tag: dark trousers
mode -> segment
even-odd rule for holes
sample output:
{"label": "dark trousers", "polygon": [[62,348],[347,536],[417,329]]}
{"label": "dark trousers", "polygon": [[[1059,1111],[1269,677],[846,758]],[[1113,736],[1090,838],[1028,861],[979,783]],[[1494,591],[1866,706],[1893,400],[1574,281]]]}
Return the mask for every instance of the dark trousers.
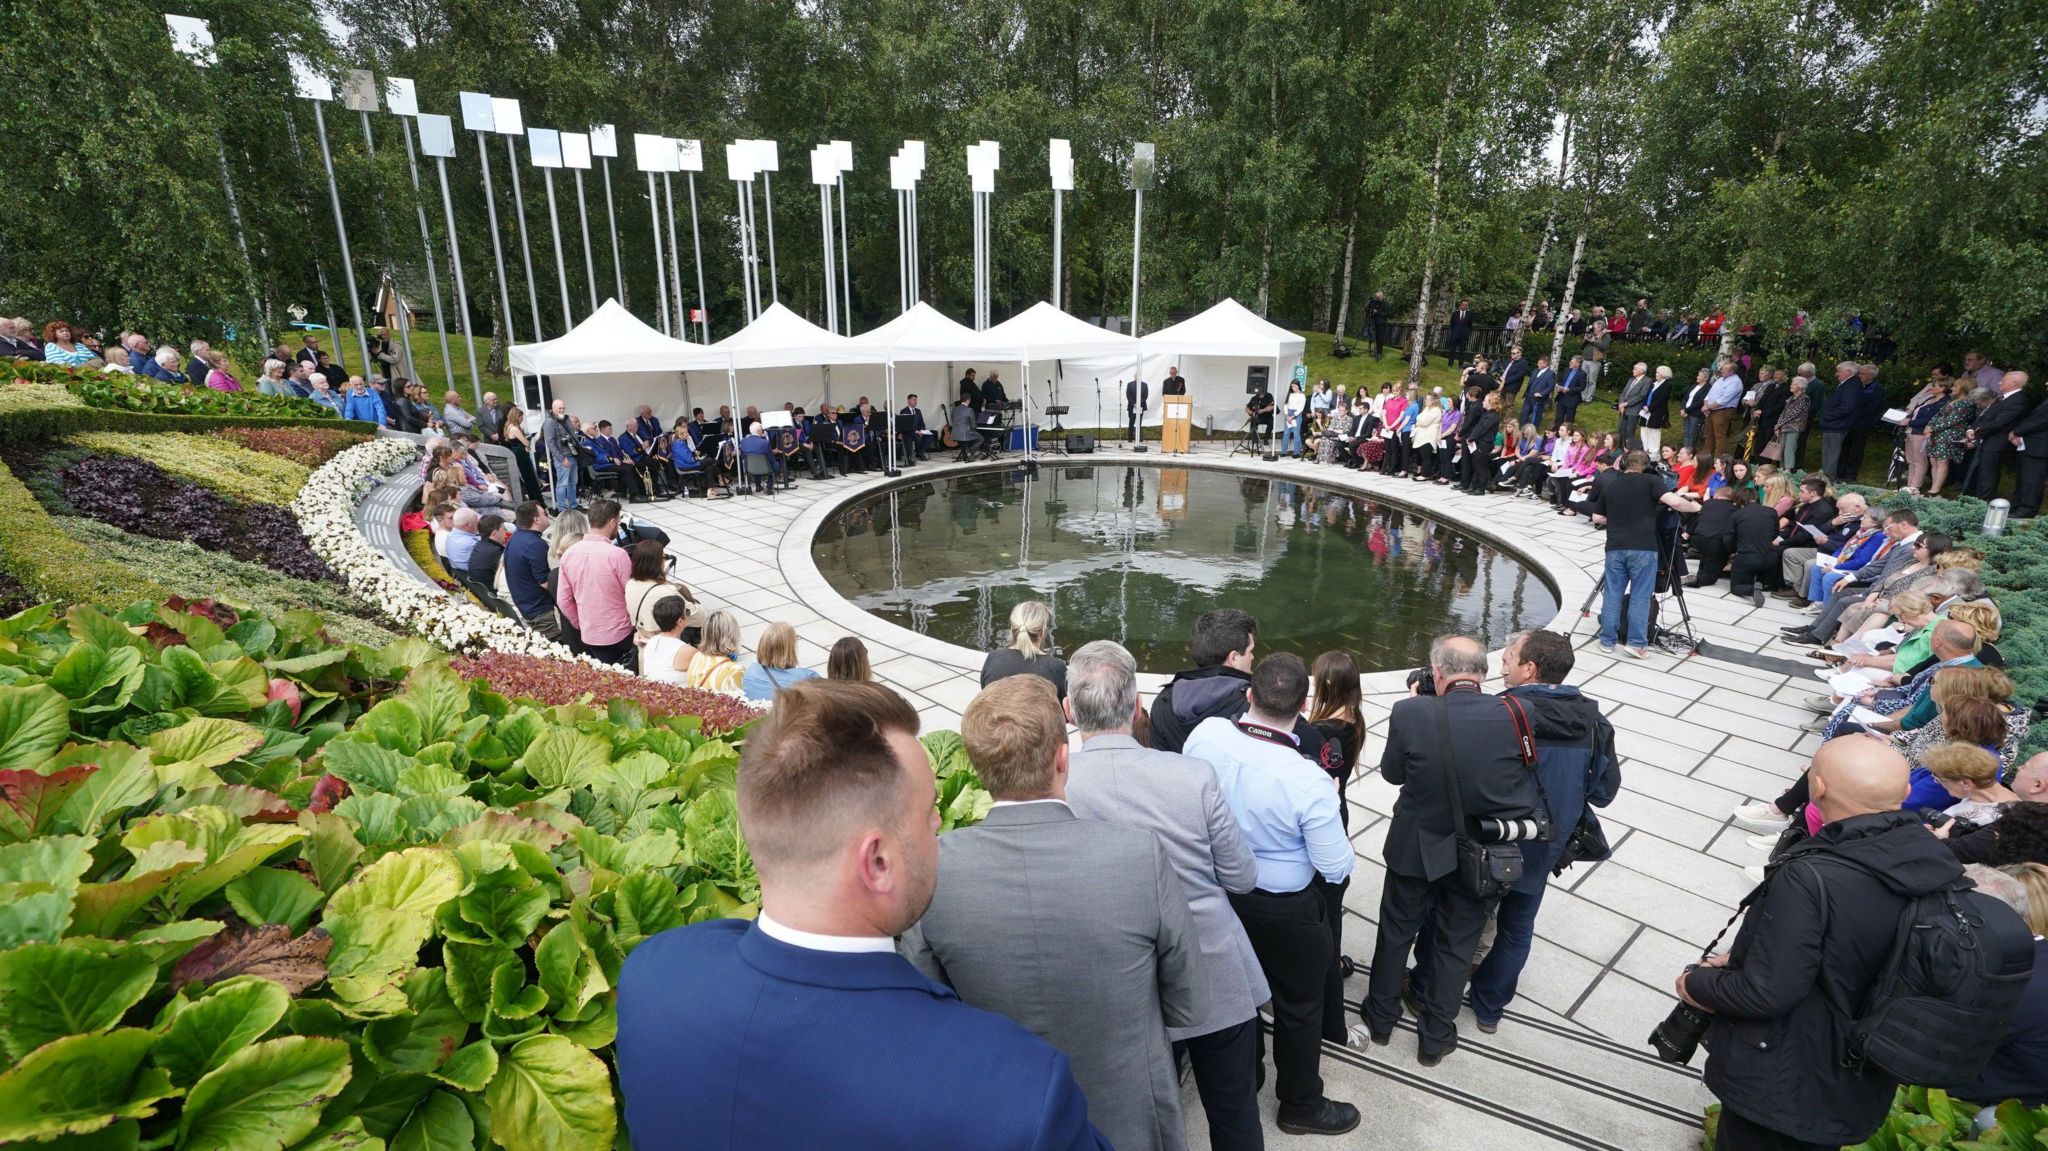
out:
{"label": "dark trousers", "polygon": [[1558,394],[1558,407],[1557,414],[1559,423],[1575,423],[1577,410],[1583,401],[1582,395],[1577,388],[1561,390]]}
{"label": "dark trousers", "polygon": [[1855,482],[1862,466],[1870,430],[1862,428],[1854,428],[1847,433],[1843,443],[1838,465],[1840,472],[1835,478],[1842,481]]}
{"label": "dark trousers", "polygon": [[1463,359],[1469,339],[1469,332],[1459,332],[1453,331],[1447,334],[1446,343],[1446,363],[1451,366],[1457,366]]}
{"label": "dark trousers", "polygon": [[[1532,946],[1534,925],[1548,884],[1532,893],[1511,892],[1502,897],[1495,910],[1496,933],[1493,946],[1470,977],[1470,998],[1475,1017],[1482,1022],[1497,1023],[1514,997]],[[1427,971],[1433,966],[1435,953],[1435,917],[1426,918],[1416,940],[1415,953],[1418,972]],[[1429,982],[1418,979],[1416,989],[1418,1000]]]}
{"label": "dark trousers", "polygon": [[1375,357],[1382,357],[1388,342],[1389,326],[1386,322],[1375,322],[1369,324]]}
{"label": "dark trousers", "polygon": [[1430,1057],[1448,1052],[1457,1045],[1456,1017],[1471,963],[1487,917],[1488,904],[1463,893],[1454,874],[1437,881],[1388,872],[1383,887],[1376,944],[1366,1000],[1361,1015],[1374,1035],[1387,1035],[1402,1014],[1401,984],[1425,917],[1435,918],[1428,968],[1418,968],[1414,994],[1421,1012],[1419,1050]]}
{"label": "dark trousers", "polygon": [[1413,449],[1413,453],[1416,473],[1423,477],[1432,477],[1436,475],[1439,449],[1436,445],[1426,444]]}
{"label": "dark trousers", "polygon": [[1462,451],[1461,445],[1448,441],[1440,444],[1438,452],[1438,469],[1440,478],[1450,481],[1458,481],[1461,474]]}
{"label": "dark trousers", "polygon": [[2020,454],[2018,458],[2018,477],[2013,498],[2011,513],[2015,518],[2031,518],[2038,515],[2043,501],[2044,487],[2048,487],[2048,455]]}
{"label": "dark trousers", "polygon": [[1532,425],[1540,430],[1544,429],[1543,416],[1549,401],[1549,396],[1538,397],[1532,394],[1523,400],[1519,413],[1519,422],[1525,425]]}
{"label": "dark trousers", "polygon": [[1775,554],[1742,553],[1735,556],[1731,562],[1730,573],[1731,592],[1738,596],[1750,595],[1759,584],[1766,590],[1774,589],[1781,563]]}
{"label": "dark trousers", "polygon": [[1819,1144],[1796,1139],[1761,1125],[1729,1110],[1724,1106],[1721,1112],[1715,1143],[1716,1151],[1838,1151],[1834,1144]]}
{"label": "dark trousers", "polygon": [[1699,564],[1695,578],[1698,585],[1704,587],[1719,580],[1732,552],[1732,539],[1725,536],[1715,537],[1701,537],[1696,540]]}
{"label": "dark trousers", "polygon": [[1484,492],[1497,477],[1493,448],[1468,442],[1461,463],[1461,486],[1465,491],[1476,493]]}
{"label": "dark trousers", "polygon": [[1966,493],[1987,501],[1996,497],[2003,481],[2006,464],[2014,454],[2010,443],[1984,443],[1975,450],[1974,470],[1970,478],[1970,487]]}
{"label": "dark trousers", "polygon": [[1216,1151],[1260,1151],[1263,1147],[1263,1130],[1259,1114],[1257,1073],[1262,1059],[1260,1021],[1256,1014],[1238,1025],[1175,1043],[1176,1055],[1187,1053],[1210,1132],[1210,1145]]}
{"label": "dark trousers", "polygon": [[633,636],[630,631],[622,640],[608,644],[593,644],[583,640],[579,634],[575,646],[576,650],[606,664],[632,669],[636,666],[636,646],[633,641]]}
{"label": "dark trousers", "polygon": [[1251,432],[1255,439],[1262,444],[1268,443],[1271,439],[1273,433],[1274,421],[1272,414],[1251,416],[1250,426]]}
{"label": "dark trousers", "polygon": [[1332,944],[1331,959],[1326,975],[1322,1019],[1323,1039],[1343,1045],[1349,1037],[1344,1016],[1343,991],[1343,974],[1336,957],[1343,955],[1342,941],[1345,915],[1343,901],[1350,882],[1349,878],[1339,884],[1322,883],[1317,885],[1323,896]]}
{"label": "dark trousers", "polygon": [[1332,940],[1323,896],[1312,886],[1293,893],[1275,894],[1259,890],[1229,897],[1272,989],[1273,1045],[1277,1098],[1281,1103],[1314,1104],[1324,1099],[1319,1066],[1327,976],[1333,964]]}

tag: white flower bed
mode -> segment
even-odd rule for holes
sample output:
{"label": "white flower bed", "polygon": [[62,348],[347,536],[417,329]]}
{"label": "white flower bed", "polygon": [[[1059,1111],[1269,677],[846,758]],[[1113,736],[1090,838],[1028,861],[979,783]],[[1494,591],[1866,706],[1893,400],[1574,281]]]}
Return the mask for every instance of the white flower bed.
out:
{"label": "white flower bed", "polygon": [[396,622],[416,632],[447,651],[472,654],[486,650],[595,663],[511,620],[404,573],[360,536],[353,515],[358,496],[369,481],[380,478],[419,458],[420,447],[406,438],[380,438],[342,451],[313,473],[291,506],[313,551],[343,577],[351,590]]}

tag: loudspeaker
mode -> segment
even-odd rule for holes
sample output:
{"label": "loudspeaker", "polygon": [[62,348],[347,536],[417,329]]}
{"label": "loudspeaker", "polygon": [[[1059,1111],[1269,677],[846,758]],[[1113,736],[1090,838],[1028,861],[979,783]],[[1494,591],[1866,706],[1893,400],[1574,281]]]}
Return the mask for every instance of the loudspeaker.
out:
{"label": "loudspeaker", "polygon": [[1096,443],[1094,435],[1083,433],[1071,433],[1068,437],[1068,443],[1067,450],[1069,454],[1093,454],[1096,450]]}
{"label": "loudspeaker", "polygon": [[1247,366],[1247,373],[1246,394],[1251,395],[1267,390],[1270,382],[1270,365],[1255,364]]}

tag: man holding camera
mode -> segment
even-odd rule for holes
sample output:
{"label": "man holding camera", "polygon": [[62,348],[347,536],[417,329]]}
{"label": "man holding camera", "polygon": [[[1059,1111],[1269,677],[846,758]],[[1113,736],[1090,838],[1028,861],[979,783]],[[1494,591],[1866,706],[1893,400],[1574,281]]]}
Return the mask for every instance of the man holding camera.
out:
{"label": "man holding camera", "polygon": [[1431,645],[1430,670],[1434,693],[1396,702],[1390,716],[1380,775],[1399,789],[1384,848],[1386,870],[1368,995],[1360,1011],[1374,1044],[1387,1044],[1402,1011],[1403,977],[1422,922],[1435,908],[1431,969],[1418,972],[1414,995],[1419,1027],[1419,1062],[1432,1067],[1457,1046],[1456,1016],[1483,926],[1505,887],[1521,877],[1521,857],[1513,841],[1548,837],[1531,766],[1534,752],[1525,710],[1518,702],[1484,694],[1479,688],[1488,668],[1484,647],[1470,637],[1446,636]]}
{"label": "man holding camera", "polygon": [[1882,1124],[1898,1083],[1871,1064],[1847,1065],[1849,1031],[1883,975],[1906,904],[1921,895],[1957,885],[1962,867],[1914,813],[1899,810],[1908,793],[1908,764],[1889,744],[1847,736],[1827,742],[1816,753],[1810,775],[1811,801],[1823,818],[1822,830],[1772,862],[1729,950],[1687,967],[1676,979],[1676,993],[1683,1001],[1650,1037],[1661,1058],[1679,1064],[1689,1059],[1703,1034],[1709,1051],[1704,1081],[1721,1103],[1718,1151],[1829,1151],[1864,1141]]}

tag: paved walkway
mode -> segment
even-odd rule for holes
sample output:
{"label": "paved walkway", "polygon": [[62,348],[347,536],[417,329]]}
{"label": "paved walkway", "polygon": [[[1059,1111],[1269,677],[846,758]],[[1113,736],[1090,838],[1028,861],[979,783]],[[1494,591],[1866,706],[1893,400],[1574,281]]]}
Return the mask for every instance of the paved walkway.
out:
{"label": "paved walkway", "polygon": [[[1600,653],[1578,611],[1600,570],[1603,539],[1581,520],[1556,517],[1546,505],[1286,461],[1235,465],[1240,470],[1387,498],[1506,545],[1554,582],[1564,607],[1553,628],[1577,625],[1578,664],[1570,680],[1604,702],[1623,755],[1623,793],[1602,815],[1616,850],[1609,861],[1568,871],[1547,894],[1517,1002],[1496,1036],[1480,1036],[1466,1014],[1460,1052],[1432,1070],[1415,1063],[1411,1028],[1387,1048],[1325,1052],[1330,1094],[1360,1103],[1367,1117],[1358,1131],[1331,1145],[1379,1149],[1466,1146],[1496,1137],[1518,1146],[1655,1151],[1697,1146],[1699,1111],[1709,1099],[1695,1071],[1654,1062],[1643,1040],[1675,1002],[1669,990],[1680,967],[1696,959],[1750,887],[1740,868],[1764,860],[1727,817],[1743,799],[1773,797],[1802,769],[1818,741],[1798,726],[1809,716],[1797,703],[1818,686],[1700,656],[1611,657]],[[888,481],[859,476],[807,484],[776,495],[638,505],[634,514],[674,535],[680,575],[714,604],[735,610],[749,644],[772,619],[795,625],[804,662],[819,667],[831,642],[852,632],[867,639],[877,674],[917,705],[928,728],[954,727],[975,691],[981,656],[863,615],[829,588],[809,559],[812,532],[836,507]],[[1396,791],[1368,769],[1349,788],[1359,866],[1347,897],[1346,951],[1361,962],[1346,998],[1361,996],[1383,873],[1379,854]],[[1770,652],[1778,628],[1802,618],[1771,600],[1761,610],[1717,592],[1693,593],[1687,601],[1701,637],[1726,648]],[[1388,708],[1400,695],[1400,671],[1369,677],[1367,765],[1377,763]],[[1182,458],[1110,453],[1065,462],[1227,465],[1221,450]],[[925,480],[963,468],[946,463],[910,469],[905,476]],[[1188,1121],[1200,1147],[1202,1115],[1190,1088]]]}

